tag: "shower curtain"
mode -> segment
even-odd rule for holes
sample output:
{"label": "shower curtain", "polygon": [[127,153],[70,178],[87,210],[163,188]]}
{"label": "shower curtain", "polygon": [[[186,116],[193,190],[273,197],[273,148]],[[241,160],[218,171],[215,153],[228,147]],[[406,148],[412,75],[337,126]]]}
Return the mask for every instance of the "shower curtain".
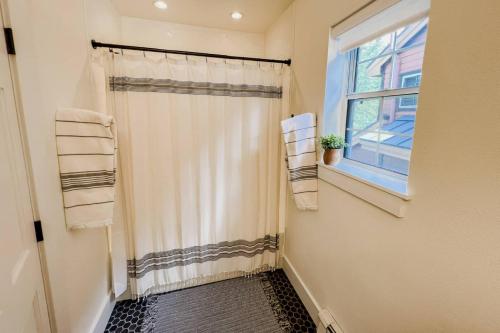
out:
{"label": "shower curtain", "polygon": [[278,258],[280,223],[283,219],[283,186],[279,186],[283,170],[280,143],[280,120],[287,111],[283,99],[283,79],[287,70],[283,64],[249,62],[147,53],[100,50],[99,61],[104,64],[107,89],[106,108],[116,119],[119,140],[117,180],[118,194],[114,228],[123,229],[126,240],[128,286],[133,298],[272,269],[277,266]]}

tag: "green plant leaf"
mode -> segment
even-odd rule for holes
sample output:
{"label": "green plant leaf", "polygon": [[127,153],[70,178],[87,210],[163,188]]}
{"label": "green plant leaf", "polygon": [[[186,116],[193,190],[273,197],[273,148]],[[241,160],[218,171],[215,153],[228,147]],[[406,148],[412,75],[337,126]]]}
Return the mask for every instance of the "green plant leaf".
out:
{"label": "green plant leaf", "polygon": [[323,149],[341,149],[345,147],[346,147],[345,139],[341,136],[337,136],[333,134],[328,134],[330,135],[322,136],[320,138],[320,143]]}

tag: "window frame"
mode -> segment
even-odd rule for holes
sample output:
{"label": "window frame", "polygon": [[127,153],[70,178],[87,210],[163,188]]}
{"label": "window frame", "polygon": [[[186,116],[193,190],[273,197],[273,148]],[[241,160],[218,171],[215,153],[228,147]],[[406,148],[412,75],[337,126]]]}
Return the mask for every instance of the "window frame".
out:
{"label": "window frame", "polygon": [[[342,126],[338,129],[343,136],[347,138],[348,130],[354,130],[347,125],[350,103],[359,100],[374,98],[384,98],[391,97],[398,98],[396,104],[397,108],[405,111],[412,110],[417,110],[418,105],[409,107],[400,107],[400,102],[403,97],[414,95],[419,96],[420,86],[407,88],[401,87],[390,89],[383,89],[375,91],[361,92],[355,92],[357,61],[359,46],[347,52],[348,56],[343,83],[345,85],[343,89],[344,94],[340,118]],[[346,156],[347,151],[344,149],[341,160],[365,169],[370,172],[379,174],[397,179],[408,181],[408,175],[351,159]],[[411,49],[425,45],[425,42],[417,43],[413,45],[396,48],[396,29],[391,30],[394,35],[391,42],[391,51],[368,59],[364,59],[362,62],[370,61],[374,59],[390,56],[393,69],[397,55]],[[390,86],[394,85],[395,80],[401,84],[402,73],[397,74],[400,77],[395,77],[395,73],[391,71],[391,79]],[[414,23],[429,17],[426,15],[417,19],[412,22],[403,22],[402,27]],[[403,73],[413,76],[422,76],[422,70],[413,72]],[[372,37],[368,42],[384,35],[384,33]],[[410,164],[412,149],[409,150],[408,162]],[[400,133],[387,132],[390,134],[401,136]],[[377,142],[377,146],[381,143]],[[402,86],[402,84],[397,85]]]}

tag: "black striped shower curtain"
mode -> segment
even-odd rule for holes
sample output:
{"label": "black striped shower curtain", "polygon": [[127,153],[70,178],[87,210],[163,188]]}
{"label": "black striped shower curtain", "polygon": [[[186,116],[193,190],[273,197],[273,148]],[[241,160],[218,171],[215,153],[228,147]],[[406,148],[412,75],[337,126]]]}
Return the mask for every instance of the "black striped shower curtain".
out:
{"label": "black striped shower curtain", "polygon": [[[163,54],[106,52],[99,54],[105,70],[107,97],[106,110],[115,117],[118,130],[118,197],[115,227],[124,238],[123,242],[127,259],[127,282],[132,296],[137,297],[273,269],[278,263],[280,224],[284,191],[280,184],[283,168],[280,140],[280,121],[285,113],[283,101],[283,79],[288,70],[281,64],[235,61],[195,57],[177,57]],[[120,259],[115,256],[113,266],[122,265]]]}

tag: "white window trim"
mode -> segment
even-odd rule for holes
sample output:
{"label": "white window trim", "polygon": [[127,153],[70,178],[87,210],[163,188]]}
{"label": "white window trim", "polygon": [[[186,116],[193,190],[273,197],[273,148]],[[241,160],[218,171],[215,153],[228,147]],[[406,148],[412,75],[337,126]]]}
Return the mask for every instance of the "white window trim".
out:
{"label": "white window trim", "polygon": [[[326,165],[318,161],[319,168],[318,173],[320,180],[335,186],[383,210],[399,218],[405,217],[408,203],[412,197],[379,185],[375,182],[370,181],[366,178],[362,176],[357,176],[341,167],[342,163],[335,166]],[[377,177],[385,177],[378,173],[372,174]],[[367,172],[365,168],[360,169],[363,173]]]}
{"label": "white window trim", "polygon": [[[405,217],[407,203],[411,198],[411,193],[408,187],[408,177],[379,168],[371,167],[362,163],[342,158],[340,163],[336,166],[329,166],[319,162],[319,178],[324,181],[350,193],[357,197],[370,203],[398,217]],[[335,110],[330,110],[336,117],[334,126],[328,125],[334,129],[327,132],[345,135],[348,100],[358,98],[366,98],[383,95],[387,96],[418,93],[420,88],[408,88],[396,89],[373,93],[364,93],[348,94],[348,80],[344,80],[343,84],[341,98]],[[370,20],[378,14],[395,5],[399,5],[410,1],[404,0],[385,0],[375,2],[332,28],[330,36],[331,42],[358,25]],[[399,24],[403,25],[417,20],[429,15],[430,0],[422,0]],[[399,190],[385,185],[392,182],[402,184]],[[361,170],[356,174],[346,170],[345,165]],[[359,45],[375,37],[374,34],[358,41]],[[338,51],[330,43],[329,53]],[[387,182],[376,181],[377,176],[385,178]],[[394,25],[388,25],[385,30],[394,30]],[[320,128],[325,129],[324,122]],[[329,119],[324,115],[321,119]],[[414,1],[411,5],[415,4],[419,1]],[[377,35],[383,33],[381,30]],[[333,58],[329,55],[329,60]],[[348,47],[356,47],[351,45]]]}
{"label": "white window trim", "polygon": [[353,93],[347,94],[346,99],[349,100],[368,98],[387,97],[406,95],[419,94],[419,87],[413,87],[411,88],[400,88],[384,90],[381,90],[374,92]]}

